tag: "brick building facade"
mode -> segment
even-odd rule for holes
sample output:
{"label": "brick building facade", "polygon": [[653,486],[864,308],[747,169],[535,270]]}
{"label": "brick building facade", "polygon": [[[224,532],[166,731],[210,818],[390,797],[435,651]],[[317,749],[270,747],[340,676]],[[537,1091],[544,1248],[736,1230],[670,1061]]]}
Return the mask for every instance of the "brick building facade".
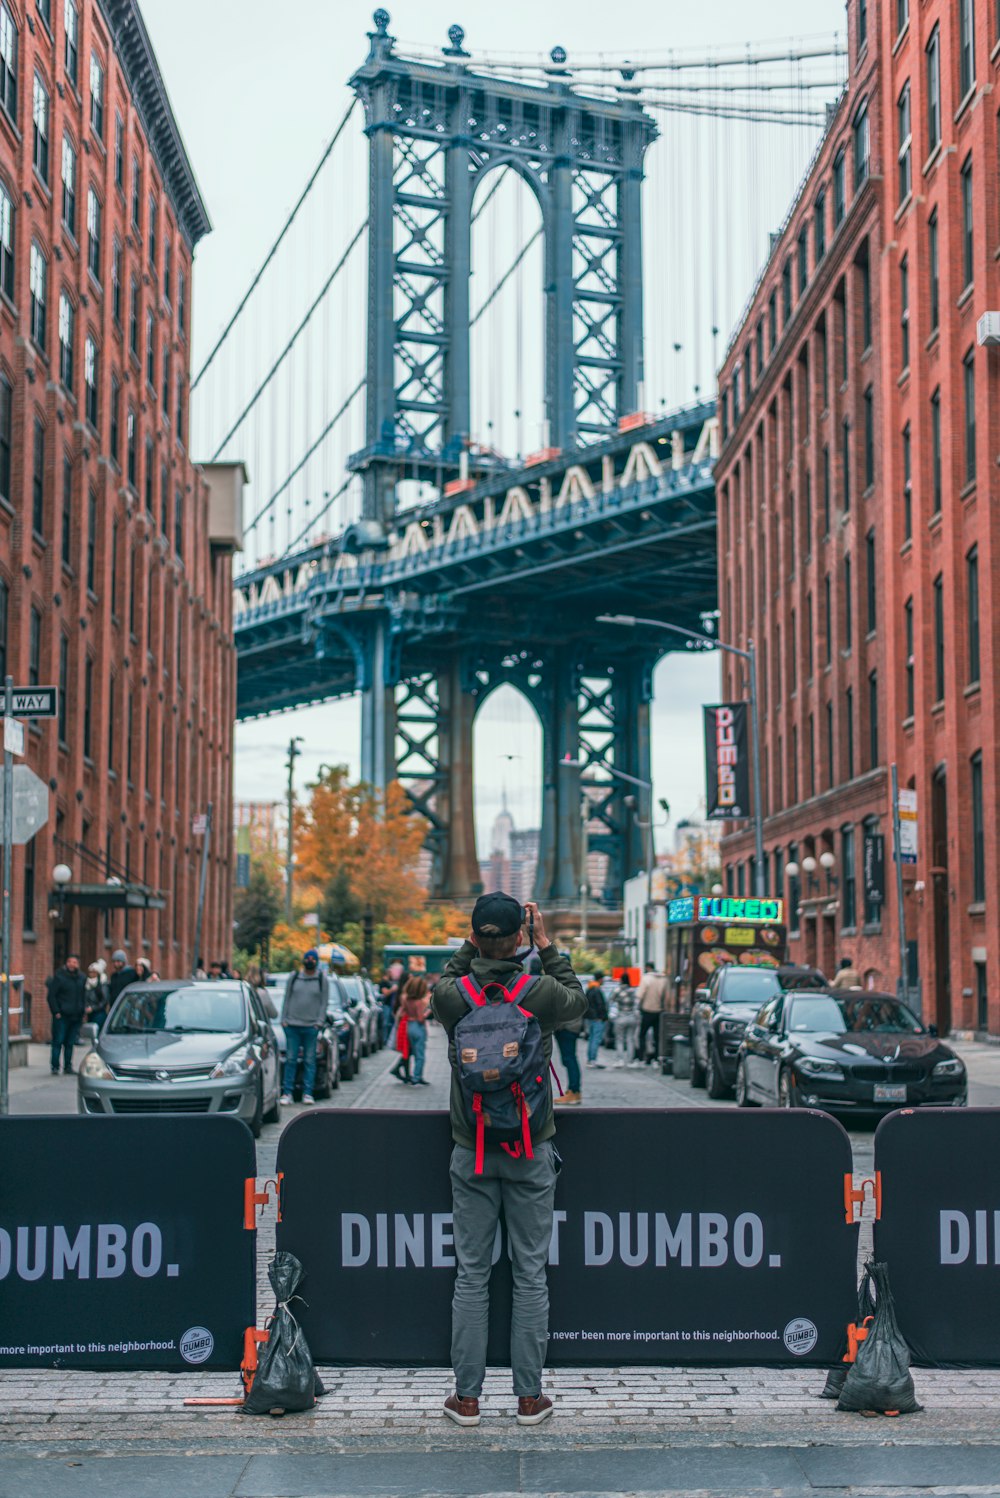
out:
{"label": "brick building facade", "polygon": [[[193,248],[210,227],[135,0],[0,0],[0,664],[19,684],[58,683],[61,716],[30,725],[25,761],[52,789],[49,825],[14,858],[12,972],[24,974],[37,1036],[47,1029],[44,978],[71,949],[86,963],[120,945],[167,975],[191,968],[201,839],[192,835],[192,818],[213,802],[215,825],[204,922],[205,954],[227,953],[231,941],[230,826],[235,673],[231,625],[231,556],[238,524],[231,513],[232,473],[199,469],[187,451]],[[72,872],[63,900],[55,903],[51,869],[61,862]]]}
{"label": "brick building facade", "polygon": [[[718,468],[721,635],[739,645],[753,638],[760,656],[763,792],[769,889],[789,897],[792,956],[831,969],[844,951],[875,984],[893,987],[901,967],[891,832],[890,764],[918,798],[919,854],[904,870],[908,981],[920,984],[924,1012],[942,1028],[1000,1033],[1000,944],[995,626],[1000,622],[1000,530],[996,514],[997,458],[1000,447],[1000,353],[977,342],[978,316],[1000,307],[997,74],[1000,67],[1000,9],[968,0],[849,0],[849,81],[726,356],[720,379],[722,450]],[[750,888],[752,834],[744,829],[722,842],[728,884]],[[878,833],[886,838],[882,904],[871,858]],[[725,666],[727,695],[746,695],[731,656]]]}

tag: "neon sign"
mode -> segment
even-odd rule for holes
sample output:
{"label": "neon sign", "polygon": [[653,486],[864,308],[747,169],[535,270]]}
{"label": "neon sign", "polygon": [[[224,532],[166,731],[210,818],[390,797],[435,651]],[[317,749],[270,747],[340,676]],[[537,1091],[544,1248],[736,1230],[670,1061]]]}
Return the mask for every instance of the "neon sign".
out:
{"label": "neon sign", "polygon": [[769,925],[782,924],[784,919],[783,900],[771,898],[741,897],[701,897],[680,898],[670,901],[667,908],[668,923],[674,924],[692,921],[744,922],[750,924]]}

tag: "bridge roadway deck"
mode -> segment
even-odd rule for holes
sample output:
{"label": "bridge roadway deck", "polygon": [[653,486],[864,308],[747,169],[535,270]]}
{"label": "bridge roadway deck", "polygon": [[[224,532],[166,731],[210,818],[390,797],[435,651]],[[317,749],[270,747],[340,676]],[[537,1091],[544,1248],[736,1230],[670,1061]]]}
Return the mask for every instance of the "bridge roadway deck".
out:
{"label": "bridge roadway deck", "polygon": [[[850,1495],[1000,1495],[1000,1371],[914,1373],[923,1413],[891,1422],[843,1415],[817,1396],[822,1377],[815,1370],[602,1368],[551,1372],[545,1386],[559,1400],[557,1417],[540,1431],[517,1428],[506,1374],[488,1376],[482,1427],[467,1433],[446,1424],[439,1412],[448,1381],[440,1370],[323,1369],[330,1393],[309,1416],[250,1420],[232,1409],[185,1410],[184,1397],[233,1395],[236,1381],[231,1375],[10,1372],[0,1376],[0,1498],[278,1498],[349,1498],[353,1495],[422,1495],[538,1493],[683,1495],[687,1498],[753,1498],[766,1493],[846,1498]],[[406,1089],[386,1074],[394,1058],[388,1051],[365,1062],[360,1079],[341,1087],[330,1107],[443,1107],[447,1065],[440,1035],[431,1035],[427,1089]],[[704,1096],[649,1069],[584,1071],[586,1102],[606,1106],[707,1106]],[[14,1112],[63,1110],[73,1105],[73,1080],[49,1078],[40,1049],[30,1069],[14,1073]],[[958,1047],[968,1066],[976,1105],[1000,1104],[1000,1050],[971,1044]],[[263,1273],[273,1237],[273,1221],[265,1218],[260,1236],[261,1316],[270,1308]],[[871,1132],[853,1132],[856,1173],[871,1171]],[[258,1148],[261,1175],[272,1171],[280,1126],[271,1126]]]}

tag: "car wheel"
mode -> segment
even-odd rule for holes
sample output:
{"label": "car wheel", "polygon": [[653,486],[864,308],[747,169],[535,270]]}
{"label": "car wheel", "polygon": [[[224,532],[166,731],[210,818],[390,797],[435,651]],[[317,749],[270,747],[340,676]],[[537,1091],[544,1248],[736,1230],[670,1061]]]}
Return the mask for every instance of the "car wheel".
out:
{"label": "car wheel", "polygon": [[355,1074],[355,1064],[352,1052],[341,1062],[341,1080],[348,1081],[352,1080]]}
{"label": "car wheel", "polygon": [[743,1108],[747,1108],[755,1105],[749,1094],[746,1072],[745,1060],[741,1057],[738,1064],[735,1082],[735,1095],[737,1106]]}
{"label": "car wheel", "polygon": [[778,1101],[780,1107],[788,1109],[797,1108],[799,1104],[798,1091],[793,1077],[787,1068],[780,1073],[778,1088]]}
{"label": "car wheel", "polygon": [[691,1048],[690,1081],[692,1088],[700,1089],[705,1087],[706,1077],[705,1069],[701,1064],[696,1055],[693,1042]]}
{"label": "car wheel", "polygon": [[339,1059],[335,1070],[330,1075],[330,1088],[331,1092],[339,1087],[340,1079],[340,1072]]}
{"label": "car wheel", "polygon": [[280,1120],[280,1086],[276,1091],[274,1101],[271,1107],[267,1112],[263,1114],[263,1122],[270,1124],[278,1123]]}
{"label": "car wheel", "polygon": [[329,1069],[327,1065],[321,1074],[317,1073],[317,1084],[314,1090],[314,1095],[317,1101],[325,1100],[329,1098],[331,1093],[331,1086]]}
{"label": "car wheel", "polygon": [[706,1083],[709,1097],[716,1100],[726,1097],[730,1090],[724,1080],[715,1047],[710,1041],[707,1052]]}
{"label": "car wheel", "polygon": [[263,1118],[263,1097],[262,1084],[257,1087],[254,1112],[249,1124],[254,1139],[259,1139],[262,1130]]}

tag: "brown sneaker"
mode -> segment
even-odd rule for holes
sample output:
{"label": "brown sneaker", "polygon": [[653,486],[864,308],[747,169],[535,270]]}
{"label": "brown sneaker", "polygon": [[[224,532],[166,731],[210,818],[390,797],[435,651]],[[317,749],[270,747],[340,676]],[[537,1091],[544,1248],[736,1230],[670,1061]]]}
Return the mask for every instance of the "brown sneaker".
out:
{"label": "brown sneaker", "polygon": [[457,1393],[448,1397],[444,1404],[444,1414],[457,1424],[465,1427],[478,1426],[481,1419],[478,1398],[460,1398]]}
{"label": "brown sneaker", "polygon": [[523,1396],[518,1398],[518,1412],[516,1418],[519,1425],[531,1426],[540,1424],[553,1414],[553,1402],[543,1394],[536,1396]]}
{"label": "brown sneaker", "polygon": [[554,1103],[557,1105],[569,1106],[582,1104],[582,1097],[581,1093],[571,1090],[567,1090],[564,1094],[558,1097],[554,1098]]}

